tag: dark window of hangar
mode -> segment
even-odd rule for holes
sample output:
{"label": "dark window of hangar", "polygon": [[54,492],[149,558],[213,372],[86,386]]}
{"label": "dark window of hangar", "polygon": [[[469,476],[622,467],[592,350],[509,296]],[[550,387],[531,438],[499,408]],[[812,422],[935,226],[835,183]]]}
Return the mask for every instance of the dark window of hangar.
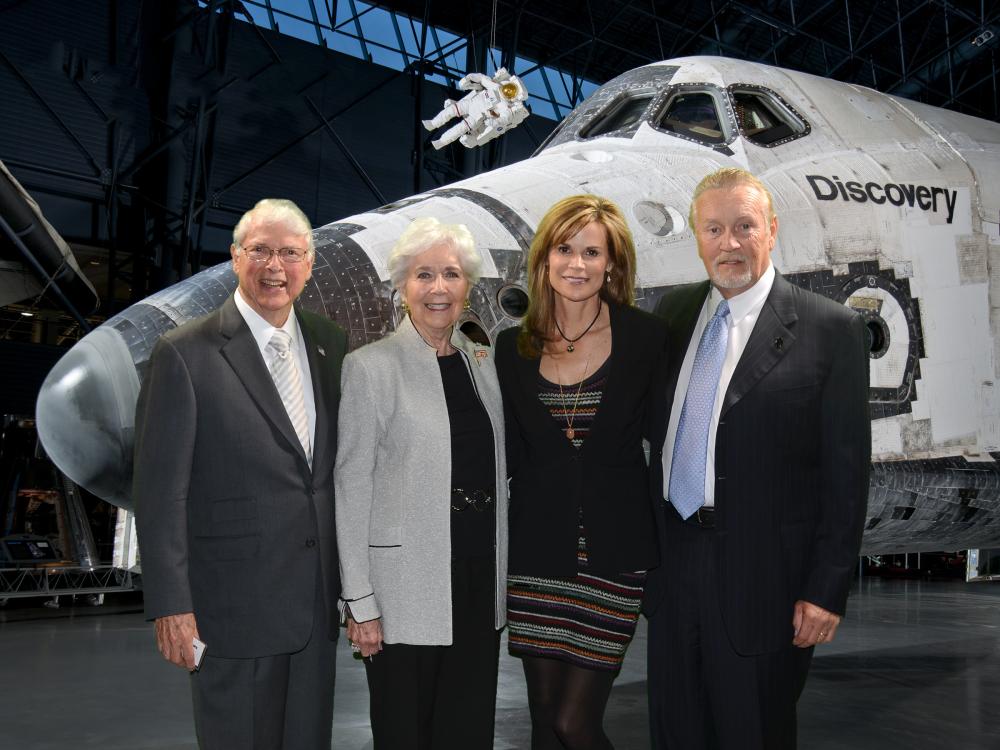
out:
{"label": "dark window of hangar", "polygon": [[673,94],[656,124],[659,129],[697,142],[713,146],[723,144],[728,140],[715,96],[711,92],[702,90],[683,90]]}
{"label": "dark window of hangar", "polygon": [[772,92],[759,88],[750,88],[730,87],[730,94],[738,126],[743,136],[752,143],[765,147],[772,147],[807,134],[809,129],[804,120]]}
{"label": "dark window of hangar", "polygon": [[581,138],[592,138],[629,128],[639,122],[655,96],[653,92],[626,95],[617,99],[600,115],[595,119],[594,123],[581,133]]}

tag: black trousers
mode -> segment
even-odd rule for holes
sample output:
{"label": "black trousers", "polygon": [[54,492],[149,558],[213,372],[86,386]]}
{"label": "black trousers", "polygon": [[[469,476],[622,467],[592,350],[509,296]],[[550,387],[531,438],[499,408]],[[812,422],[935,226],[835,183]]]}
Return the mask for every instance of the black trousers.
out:
{"label": "black trousers", "polygon": [[335,674],[336,641],[329,638],[330,629],[321,589],[321,575],[317,574],[317,587],[311,636],[304,648],[298,652],[253,658],[225,658],[214,656],[209,642],[200,670],[191,674],[196,732],[200,750],[329,750],[331,745]]}
{"label": "black trousers", "polygon": [[737,653],[731,645],[720,607],[715,530],[683,522],[670,505],[664,505],[665,522],[672,525],[673,547],[664,562],[672,566],[664,573],[671,578],[665,597],[649,621],[647,678],[652,747],[661,750],[793,750],[796,746],[796,704],[807,676],[813,650],[791,646],[774,653],[744,656]]}
{"label": "black trousers", "polygon": [[365,661],[369,687],[371,723],[375,750],[492,750],[493,740],[500,636],[495,627],[495,566],[491,558],[469,558],[452,561],[452,605],[453,643],[449,646],[426,646],[402,644],[385,644],[381,653]]}

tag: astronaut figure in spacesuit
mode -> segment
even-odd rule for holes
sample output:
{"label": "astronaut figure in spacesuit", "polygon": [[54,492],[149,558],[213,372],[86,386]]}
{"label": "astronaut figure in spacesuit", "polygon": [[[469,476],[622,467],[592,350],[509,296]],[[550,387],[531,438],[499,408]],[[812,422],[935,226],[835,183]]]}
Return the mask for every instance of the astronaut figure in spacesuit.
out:
{"label": "astronaut figure in spacesuit", "polygon": [[473,148],[483,144],[521,123],[530,114],[525,102],[529,92],[517,76],[509,74],[505,68],[500,68],[492,78],[482,73],[471,73],[460,79],[459,88],[471,92],[458,101],[445,100],[443,110],[432,119],[422,121],[427,131],[432,131],[457,117],[461,120],[444,132],[439,138],[432,141],[434,148],[439,150],[457,139],[467,148]]}

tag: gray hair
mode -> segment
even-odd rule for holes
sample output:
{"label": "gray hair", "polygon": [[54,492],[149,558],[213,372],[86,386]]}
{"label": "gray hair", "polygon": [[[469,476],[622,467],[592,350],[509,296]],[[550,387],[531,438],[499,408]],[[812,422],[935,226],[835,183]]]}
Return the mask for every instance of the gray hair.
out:
{"label": "gray hair", "polygon": [[479,280],[482,261],[480,254],[476,249],[473,236],[464,224],[446,224],[433,217],[421,217],[411,222],[393,247],[387,261],[387,266],[394,289],[401,289],[409,272],[410,260],[417,255],[439,244],[449,245],[457,253],[462,271],[469,283],[474,284]]}
{"label": "gray hair", "polygon": [[279,223],[288,227],[293,233],[306,235],[307,240],[307,248],[310,254],[314,254],[314,246],[310,221],[303,211],[291,200],[275,198],[266,198],[259,201],[240,218],[233,231],[233,241],[237,248],[241,248],[245,237],[255,223]]}

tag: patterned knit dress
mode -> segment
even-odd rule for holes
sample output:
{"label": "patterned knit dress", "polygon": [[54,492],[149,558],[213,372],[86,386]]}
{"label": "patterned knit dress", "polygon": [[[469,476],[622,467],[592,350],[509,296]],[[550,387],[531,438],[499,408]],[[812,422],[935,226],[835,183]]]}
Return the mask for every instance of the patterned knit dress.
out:
{"label": "patterned knit dress", "polygon": [[[571,578],[553,578],[519,575],[508,576],[508,628],[509,648],[511,655],[555,658],[585,668],[613,671],[620,670],[626,649],[634,634],[639,615],[646,573],[642,572],[596,575],[589,573],[585,521],[581,507],[579,514],[579,532],[577,552],[577,574]],[[572,443],[577,450],[584,444],[602,398],[610,365],[610,358],[593,375],[584,381],[578,395],[578,384],[560,387],[538,376],[539,398],[563,430],[567,429],[567,416],[571,419],[574,432]]]}

